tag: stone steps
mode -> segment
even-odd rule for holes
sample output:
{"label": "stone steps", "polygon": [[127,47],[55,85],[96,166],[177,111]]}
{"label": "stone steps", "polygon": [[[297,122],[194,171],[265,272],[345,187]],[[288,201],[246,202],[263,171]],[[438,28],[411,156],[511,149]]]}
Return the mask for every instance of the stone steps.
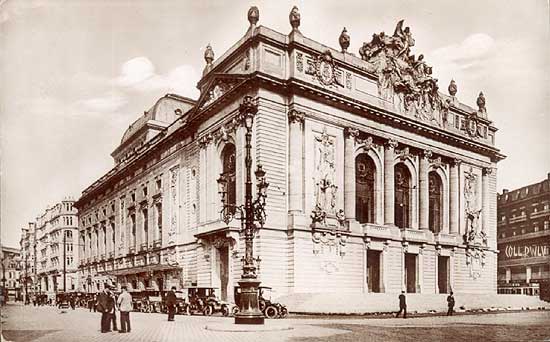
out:
{"label": "stone steps", "polygon": [[[374,293],[365,294],[309,293],[296,293],[277,297],[275,301],[285,304],[290,312],[296,313],[343,314],[353,314],[393,312],[397,311],[399,307],[398,294]],[[455,310],[459,311],[462,306],[465,310],[494,309],[515,309],[519,310],[527,308],[533,309],[540,308],[550,309],[550,303],[542,301],[537,297],[521,295],[473,294],[463,294],[457,293],[455,297]],[[428,312],[432,311],[443,312],[447,310],[446,294],[407,294],[407,307],[409,312]]]}

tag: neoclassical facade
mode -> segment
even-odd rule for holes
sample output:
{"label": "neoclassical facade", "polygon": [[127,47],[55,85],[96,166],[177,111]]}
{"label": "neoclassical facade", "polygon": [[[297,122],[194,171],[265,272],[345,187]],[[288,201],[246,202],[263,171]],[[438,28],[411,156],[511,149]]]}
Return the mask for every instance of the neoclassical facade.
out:
{"label": "neoclassical facade", "polygon": [[[54,299],[57,292],[73,292],[78,290],[79,286],[77,270],[79,263],[77,210],[73,205],[75,201],[70,198],[66,198],[58,203],[46,209],[41,215],[37,216],[35,224],[29,224],[29,234],[33,234],[32,230],[34,227],[34,237],[23,240],[22,248],[27,254],[28,267],[34,272],[33,277],[28,280],[36,282],[34,288],[35,293],[46,294]],[[64,275],[65,273],[66,289],[64,285]]]}
{"label": "neoclassical facade", "polygon": [[[347,52],[350,38],[345,30],[339,38],[340,51],[306,38],[299,30],[301,17],[297,7],[290,12],[291,33],[283,34],[257,24],[260,12],[254,7],[249,10],[249,28],[243,37],[217,60],[210,45],[205,52],[206,65],[198,87],[201,92],[199,100],[161,109],[179,113],[133,149],[117,148],[115,168],[83,192],[77,204],[80,210],[80,234],[85,256],[80,269],[82,278],[101,276],[129,284],[131,288],[166,288],[168,284],[218,287],[221,298],[230,298],[241,274],[244,243],[240,220],[225,223],[220,216],[222,205],[217,182],[222,174],[227,181],[225,203],[242,204],[244,200],[244,154],[243,97],[252,96],[256,105],[252,139],[253,171],[261,163],[268,181],[266,223],[256,234],[253,254],[260,257],[259,275],[263,285],[274,287],[278,294],[314,292],[387,292],[446,293],[451,290],[464,293],[496,293],[496,163],[503,158],[495,146],[495,128],[488,118],[484,95],[480,92],[475,109],[459,101],[455,81],[448,86],[448,95],[442,93],[422,55],[417,60],[411,52],[414,42],[410,29],[398,23],[393,36],[378,33],[358,51],[361,58]],[[158,226],[155,203],[162,203],[162,231]],[[133,131],[146,131],[142,124],[135,124]]]}

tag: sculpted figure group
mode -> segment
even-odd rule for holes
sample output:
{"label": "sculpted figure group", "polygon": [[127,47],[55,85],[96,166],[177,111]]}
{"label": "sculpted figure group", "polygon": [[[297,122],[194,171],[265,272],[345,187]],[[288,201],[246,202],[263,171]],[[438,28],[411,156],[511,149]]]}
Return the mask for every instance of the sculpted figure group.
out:
{"label": "sculpted figure group", "polygon": [[363,59],[372,65],[372,69],[378,76],[378,89],[380,97],[394,103],[403,112],[424,121],[428,121],[440,126],[446,125],[448,109],[451,105],[451,99],[444,99],[439,95],[437,79],[432,77],[432,68],[425,63],[423,54],[417,58],[409,53],[415,42],[409,27],[403,28],[403,19],[397,25],[393,35],[389,36],[382,32],[373,35],[372,40],[361,47],[359,53]]}

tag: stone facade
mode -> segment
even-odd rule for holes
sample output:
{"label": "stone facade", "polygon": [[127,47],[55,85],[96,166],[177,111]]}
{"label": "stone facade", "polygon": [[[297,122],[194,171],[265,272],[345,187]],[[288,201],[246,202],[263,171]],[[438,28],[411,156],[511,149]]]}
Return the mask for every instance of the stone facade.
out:
{"label": "stone facade", "polygon": [[500,252],[498,258],[498,293],[512,293],[534,295],[538,295],[541,283],[550,282],[550,173],[546,180],[511,191],[504,189],[502,194],[498,194],[497,224],[498,230],[498,248]]}
{"label": "stone facade", "polygon": [[[69,292],[76,291],[80,285],[77,272],[79,262],[78,243],[78,227],[77,210],[73,205],[75,201],[69,197],[48,208],[41,215],[37,217],[34,226],[34,237],[24,241],[23,247],[30,258],[31,262],[34,261],[34,265],[27,265],[35,270],[35,282],[34,291],[43,294],[47,294],[52,300],[57,292]],[[66,290],[64,286],[64,265],[66,274]],[[30,244],[34,238],[35,246]]]}
{"label": "stone facade", "polygon": [[36,232],[35,228],[36,224],[35,222],[29,222],[27,227],[22,228],[22,232],[20,242],[21,253],[22,269],[20,276],[21,282],[24,292],[25,302],[28,296],[29,300],[39,290],[36,271],[37,269],[36,246]]}
{"label": "stone facade", "polygon": [[0,254],[0,259],[2,267],[1,281],[3,296],[7,295],[7,299],[2,296],[3,300],[14,301],[22,300],[22,289],[20,279],[22,269],[21,254],[19,249],[4,246],[0,246],[1,256]]}
{"label": "stone facade", "polygon": [[[350,37],[345,31],[340,38],[342,53],[307,38],[299,31],[300,15],[296,7],[290,15],[292,30],[287,36],[257,24],[254,17],[246,34],[217,60],[210,45],[205,52],[206,66],[199,84],[200,98],[191,106],[179,111],[183,114],[122,161],[105,176],[85,190],[79,202],[81,242],[88,247],[80,269],[82,278],[103,274],[100,282],[116,276],[132,288],[166,288],[166,284],[210,286],[221,288],[221,298],[230,298],[241,274],[244,241],[239,221],[223,222],[220,213],[222,205],[216,180],[223,174],[230,182],[229,202],[244,203],[244,133],[239,106],[245,96],[252,96],[258,104],[252,135],[253,171],[260,162],[268,176],[267,221],[254,240],[254,255],[260,256],[259,275],[263,285],[274,287],[278,294],[309,292],[401,292],[439,293],[443,292],[496,293],[496,163],[503,158],[494,144],[496,129],[488,118],[483,94],[479,95],[477,111],[458,101],[456,81],[449,84],[449,96],[440,93],[430,67],[410,54],[413,40],[409,30],[400,21],[392,38],[380,34],[360,49],[361,58],[346,52]],[[149,216],[148,230],[138,214],[135,224],[139,237],[131,241],[133,213],[153,212],[155,190],[163,204],[162,235],[154,227],[154,216]],[[96,232],[109,222],[107,246],[94,251]],[[162,179],[161,188],[155,188],[156,179]],[[109,247],[112,235],[117,248]]]}

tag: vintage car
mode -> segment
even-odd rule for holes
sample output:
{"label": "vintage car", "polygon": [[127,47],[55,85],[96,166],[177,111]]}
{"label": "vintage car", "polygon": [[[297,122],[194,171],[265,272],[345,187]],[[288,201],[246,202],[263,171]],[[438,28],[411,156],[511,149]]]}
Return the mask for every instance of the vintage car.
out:
{"label": "vintage car", "polygon": [[152,289],[148,289],[143,291],[137,291],[131,292],[132,299],[133,305],[133,310],[140,312],[162,312],[162,292]]}
{"label": "vintage car", "polygon": [[208,287],[190,287],[186,289],[188,296],[188,301],[184,311],[187,314],[193,314],[198,312],[208,316],[220,312],[225,316],[229,316],[231,304],[227,302],[219,300],[216,296],[215,293],[216,288]]}
{"label": "vintage car", "polygon": [[56,295],[56,303],[58,308],[61,309],[67,309],[70,307],[69,296],[68,294],[64,293],[60,293]]}
{"label": "vintage car", "polygon": [[[272,287],[260,286],[259,289],[259,308],[266,318],[285,318],[288,314],[288,310],[285,305],[280,303],[272,302],[271,299]],[[237,306],[232,309],[233,316],[239,312],[238,305],[240,299],[241,289],[237,286],[234,290],[234,295]]]}
{"label": "vintage car", "polygon": [[[185,314],[187,306],[186,301],[186,293],[183,291],[175,291],[176,301],[176,314]],[[165,290],[162,294],[161,311],[161,312],[166,313],[167,313],[166,297],[167,292]]]}

